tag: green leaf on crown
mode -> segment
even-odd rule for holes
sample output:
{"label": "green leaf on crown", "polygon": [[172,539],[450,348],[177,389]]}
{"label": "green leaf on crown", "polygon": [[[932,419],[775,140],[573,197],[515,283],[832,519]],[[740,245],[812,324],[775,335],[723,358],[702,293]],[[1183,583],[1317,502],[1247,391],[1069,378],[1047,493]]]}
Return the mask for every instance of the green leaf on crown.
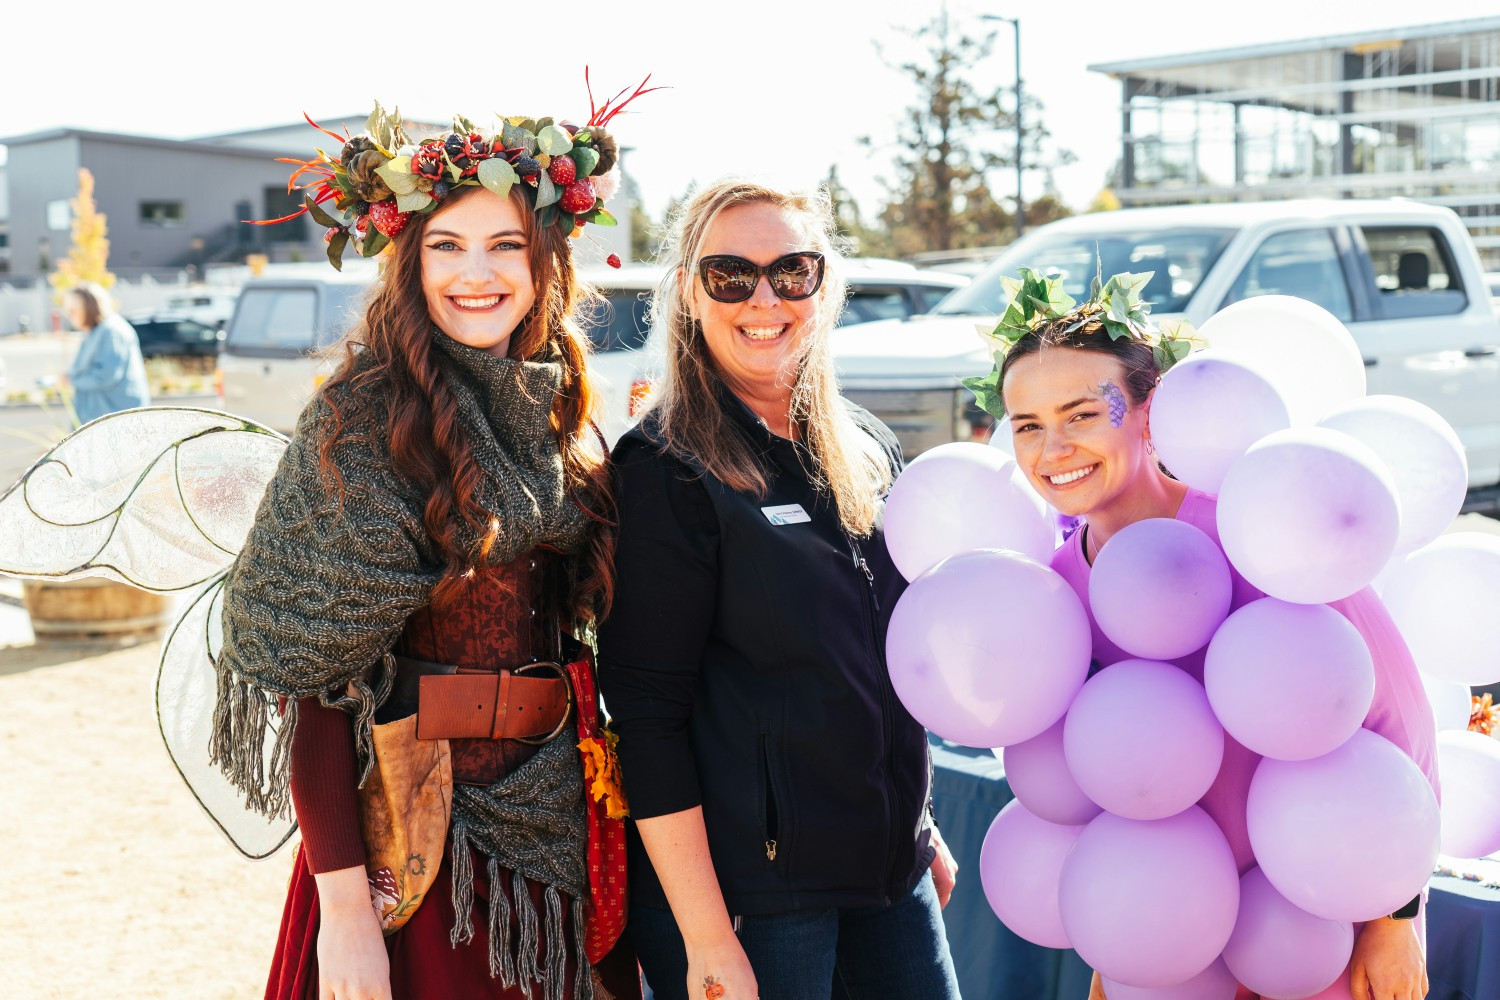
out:
{"label": "green leaf on crown", "polygon": [[388,237],[371,227],[370,231],[364,240],[361,251],[363,257],[370,258],[376,256],[391,242]]}
{"label": "green leaf on crown", "polygon": [[376,168],[376,173],[397,196],[409,195],[418,190],[417,178],[411,171],[411,156],[397,156]]}
{"label": "green leaf on crown", "polygon": [[610,213],[602,207],[598,207],[597,201],[596,208],[580,216],[584,221],[605,227],[613,227],[618,225],[617,219]]}
{"label": "green leaf on crown", "polygon": [[405,194],[398,194],[396,198],[396,204],[398,211],[405,212],[423,211],[434,202],[429,192],[418,190],[414,190]]}
{"label": "green leaf on crown", "polygon": [[591,132],[585,129],[580,131],[573,136],[575,144],[579,144],[591,142],[593,137]]}
{"label": "green leaf on crown", "polygon": [[482,185],[503,198],[508,196],[509,191],[519,178],[511,164],[502,158],[494,157],[480,161],[476,176]]}
{"label": "green leaf on crown", "polygon": [[506,148],[522,148],[527,155],[533,155],[537,150],[537,139],[531,130],[507,120],[502,129],[502,140]]}
{"label": "green leaf on crown", "polygon": [[983,376],[962,379],[963,386],[973,393],[979,406],[998,420],[1004,417],[1004,403],[999,390],[1000,380],[1000,367],[996,364],[989,373]]}
{"label": "green leaf on crown", "polygon": [[553,204],[561,197],[561,190],[553,183],[547,173],[543,171],[538,176],[537,180],[536,209],[540,210]]}
{"label": "green leaf on crown", "polygon": [[585,177],[590,175],[599,162],[600,154],[590,146],[575,146],[568,155],[573,159],[577,170],[577,177]]}
{"label": "green leaf on crown", "polygon": [[537,211],[537,226],[544,228],[555,223],[558,217],[559,211],[555,205],[549,205]]}
{"label": "green leaf on crown", "polygon": [[342,255],[349,238],[347,231],[340,230],[334,233],[327,245],[327,255],[330,262],[335,269],[341,271],[342,267]]}
{"label": "green leaf on crown", "polygon": [[533,131],[539,132],[554,123],[554,119],[550,116],[540,118],[536,120],[534,126],[530,126]]}
{"label": "green leaf on crown", "polygon": [[553,124],[548,124],[536,134],[537,147],[543,152],[553,156],[565,154],[572,148],[573,142],[572,137],[565,129]]}
{"label": "green leaf on crown", "polygon": [[311,195],[305,195],[304,204],[313,218],[319,225],[330,229],[340,226],[340,223],[331,216],[314,201]]}

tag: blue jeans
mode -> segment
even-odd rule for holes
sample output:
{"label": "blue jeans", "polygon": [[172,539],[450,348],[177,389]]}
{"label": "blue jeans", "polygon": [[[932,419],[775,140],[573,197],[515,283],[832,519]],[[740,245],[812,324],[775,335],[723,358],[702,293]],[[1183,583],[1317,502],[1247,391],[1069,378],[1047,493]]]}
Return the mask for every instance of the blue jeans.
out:
{"label": "blue jeans", "polygon": [[[929,871],[908,895],[885,907],[808,910],[742,918],[738,936],[758,982],[760,1000],[959,1000],[960,996],[932,878]],[[655,1000],[703,1000],[701,993],[686,993],[687,962],[684,945],[670,910],[638,904],[630,909],[628,932]]]}

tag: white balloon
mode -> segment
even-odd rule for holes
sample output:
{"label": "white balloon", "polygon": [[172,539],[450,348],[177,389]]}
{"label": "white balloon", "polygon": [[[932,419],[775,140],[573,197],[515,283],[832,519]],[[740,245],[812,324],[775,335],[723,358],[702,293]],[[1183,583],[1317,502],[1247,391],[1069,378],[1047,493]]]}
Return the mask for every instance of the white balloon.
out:
{"label": "white balloon", "polygon": [[1011,419],[1007,415],[997,422],[989,439],[989,446],[996,449],[1010,458],[1014,460],[1015,454]]}
{"label": "white balloon", "polygon": [[1382,596],[1412,653],[1419,670],[1433,677],[1475,686],[1500,682],[1500,558],[1500,537],[1478,532],[1450,533],[1411,555],[1393,574]]}
{"label": "white balloon", "polygon": [[1460,682],[1431,677],[1425,674],[1418,674],[1433,711],[1437,732],[1453,730],[1463,731],[1467,729],[1472,713],[1472,691],[1469,686]]}
{"label": "white balloon", "polygon": [[1500,800],[1494,793],[1500,786],[1500,741],[1480,733],[1467,731],[1448,731],[1438,735],[1439,784],[1442,790],[1440,839],[1442,853],[1458,858],[1482,858],[1500,850]]}
{"label": "white balloon", "polygon": [[1010,549],[1047,564],[1054,550],[1055,526],[1045,504],[1031,487],[1017,466],[998,450],[973,442],[954,442],[928,450],[907,466],[891,489],[884,512],[885,539],[894,563],[908,580],[912,580],[947,557],[978,549]]}
{"label": "white balloon", "polygon": [[1244,299],[1216,313],[1202,325],[1200,333],[1214,351],[1245,359],[1265,372],[1286,402],[1293,427],[1314,423],[1330,409],[1364,396],[1366,385],[1363,357],[1351,334],[1333,314],[1312,302],[1291,296],[1271,295]]}
{"label": "white balloon", "polygon": [[1270,435],[1254,445],[1229,468],[1218,499],[1217,520],[1221,543],[1233,566],[1253,585],[1269,595],[1293,603],[1318,604],[1340,600],[1366,587],[1388,563],[1399,533],[1400,519],[1394,484],[1380,459],[1366,446],[1344,434],[1321,427],[1296,427]]}
{"label": "white balloon", "polygon": [[1396,547],[1397,554],[1412,552],[1440,536],[1460,511],[1468,489],[1468,468],[1464,448],[1455,431],[1437,412],[1419,402],[1400,396],[1376,395],[1343,405],[1325,416],[1318,424],[1345,433],[1366,444],[1385,462],[1393,478],[1401,511],[1401,530]]}
{"label": "white balloon", "polygon": [[1150,414],[1151,439],[1162,462],[1175,477],[1204,492],[1217,496],[1229,466],[1260,438],[1291,426],[1287,405],[1268,377],[1246,359],[1210,350],[1192,355],[1172,368],[1162,378],[1152,398]]}

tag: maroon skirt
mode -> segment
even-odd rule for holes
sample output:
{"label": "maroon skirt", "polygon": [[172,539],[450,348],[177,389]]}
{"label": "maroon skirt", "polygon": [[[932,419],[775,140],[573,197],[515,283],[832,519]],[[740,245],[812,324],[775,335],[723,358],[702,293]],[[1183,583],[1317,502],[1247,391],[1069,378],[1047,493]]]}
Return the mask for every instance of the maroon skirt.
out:
{"label": "maroon skirt", "polygon": [[[411,919],[385,941],[390,960],[392,1000],[450,1000],[454,997],[523,1000],[526,996],[519,983],[508,989],[489,974],[487,917],[490,888],[484,858],[474,857],[473,939],[454,948],[450,943],[450,932],[455,923],[450,870],[451,839],[445,847],[435,883]],[[299,844],[295,857],[283,916],[265,994],[266,1000],[318,1000],[317,938],[319,923],[319,906],[315,878],[309,870]],[[642,995],[638,966],[625,938],[595,969],[605,990],[595,989],[596,1000],[640,1000]],[[572,997],[577,972],[571,923],[565,920],[567,967],[564,997]],[[544,912],[543,885],[528,879],[527,885],[537,912]],[[545,929],[538,944],[538,968],[545,968]],[[511,906],[512,940],[520,940],[515,907]],[[533,984],[531,997],[539,998],[541,990]]]}

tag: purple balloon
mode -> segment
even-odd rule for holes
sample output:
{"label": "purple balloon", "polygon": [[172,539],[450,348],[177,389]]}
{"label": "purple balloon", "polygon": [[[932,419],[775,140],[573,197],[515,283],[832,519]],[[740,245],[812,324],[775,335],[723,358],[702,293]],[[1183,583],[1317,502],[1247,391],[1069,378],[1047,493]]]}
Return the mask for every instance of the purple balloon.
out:
{"label": "purple balloon", "polygon": [[1215,634],[1206,654],[1204,683],[1214,711],[1228,733],[1256,754],[1283,760],[1305,760],[1328,753],[1344,743],[1362,725],[1374,698],[1375,680],[1372,656],[1358,630],[1341,613],[1325,605],[1293,604],[1266,597],[1236,610]]}
{"label": "purple balloon", "polygon": [[1091,656],[1091,636],[1086,610],[1068,582],[1048,567],[1010,550],[981,550],[950,557],[913,581],[893,609],[887,637],[887,662],[895,691],[911,714],[928,729],[946,739],[975,747],[1005,746],[1035,737],[1059,720],[1085,680]]}
{"label": "purple balloon", "polygon": [[1293,762],[1264,759],[1258,766],[1249,789],[1246,811],[1249,838],[1257,861],[1272,885],[1295,906],[1326,919],[1355,922],[1372,920],[1402,907],[1426,885],[1439,851],[1439,812],[1432,788],[1414,762],[1390,741],[1362,728],[1338,749],[1312,760]]}
{"label": "purple balloon", "polygon": [[1164,374],[1152,398],[1150,416],[1151,439],[1163,464],[1180,480],[1204,492],[1217,496],[1229,466],[1262,436],[1291,426],[1287,405],[1269,379],[1246,359],[1221,356],[1211,350],[1191,355]]}
{"label": "purple balloon", "polygon": [[1322,919],[1293,905],[1273,887],[1260,868],[1253,868],[1241,878],[1239,915],[1222,958],[1238,981],[1268,1000],[1296,1000],[1318,992],[1334,984],[1349,962],[1355,938],[1352,923]]}
{"label": "purple balloon", "polygon": [[1347,967],[1335,982],[1326,989],[1303,999],[1306,1000],[1352,1000],[1352,987],[1350,971]]}
{"label": "purple balloon", "polygon": [[1154,820],[1177,814],[1195,803],[1208,791],[1218,773],[1224,751],[1224,730],[1215,718],[1203,687],[1178,666],[1147,660],[1126,660],[1110,665],[1088,680],[1069,709],[1064,728],[1064,752],[1069,770],[1085,795],[1108,811],[1129,819]]}
{"label": "purple balloon", "polygon": [[1233,1000],[1237,993],[1238,983],[1220,958],[1201,973],[1178,985],[1155,988],[1139,988],[1120,983],[1100,975],[1107,1000]]}
{"label": "purple balloon", "polygon": [[1043,733],[1029,740],[1006,748],[1002,759],[1005,775],[1015,796],[1036,816],[1051,823],[1069,825],[1085,824],[1101,812],[1103,808],[1091,800],[1079,787],[1068,768],[1064,751],[1065,720],[1061,720]]}
{"label": "purple balloon", "polygon": [[1439,733],[1437,741],[1440,784],[1444,794],[1441,805],[1441,849],[1444,854],[1461,858],[1483,858],[1500,850],[1500,797],[1496,793],[1500,788],[1500,741],[1477,732],[1460,730]]}
{"label": "purple balloon", "polygon": [[1320,427],[1296,427],[1269,435],[1254,445],[1228,469],[1218,498],[1217,525],[1224,552],[1246,580],[1266,594],[1295,603],[1321,604],[1343,599],[1366,587],[1390,560],[1399,532],[1401,519],[1390,470],[1368,446],[1346,434]]}
{"label": "purple balloon", "polygon": [[[1108,639],[1133,656],[1161,660],[1180,658],[1205,646],[1230,610],[1232,594],[1232,580],[1228,562],[1219,547],[1207,534],[1187,522],[1164,518],[1153,518],[1132,523],[1114,534],[1097,554],[1089,580],[1089,601],[1095,621]],[[1143,613],[1143,609],[1160,609],[1160,613]]]}
{"label": "purple balloon", "polygon": [[997,916],[1011,931],[1030,942],[1050,948],[1069,948],[1070,944],[1060,918],[1058,906],[1058,888],[1062,864],[1085,827],[1081,825],[1067,826],[1050,823],[1036,817],[1018,799],[1006,805],[992,822],[983,842],[980,858],[980,876],[986,897]]}
{"label": "purple balloon", "polygon": [[1155,821],[1136,821],[1105,813],[1093,820],[1079,837],[1063,865],[1059,888],[1060,914],[1069,939],[1082,958],[1103,976],[1132,987],[1155,988],[1183,983],[1205,970],[1219,955],[1231,935],[1238,909],[1239,879],[1233,853],[1216,824],[1201,808],[1194,806],[1174,816]]}

